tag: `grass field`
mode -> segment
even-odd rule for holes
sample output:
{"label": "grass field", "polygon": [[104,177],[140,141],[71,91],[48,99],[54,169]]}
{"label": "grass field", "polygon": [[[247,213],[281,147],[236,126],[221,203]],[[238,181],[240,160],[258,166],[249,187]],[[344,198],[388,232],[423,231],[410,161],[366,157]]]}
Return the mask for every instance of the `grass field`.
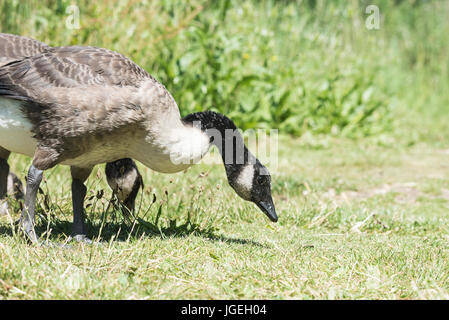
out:
{"label": "grass field", "polygon": [[[252,204],[239,199],[227,183],[223,166],[200,164],[182,173],[170,175],[158,174],[140,165],[146,187],[138,196],[138,221],[126,221],[110,201],[112,193],[105,182],[104,165],[97,166],[88,180],[88,194],[85,204],[93,246],[73,243],[67,248],[28,245],[12,226],[20,214],[20,203],[8,198],[12,215],[0,217],[0,299],[379,299],[449,299],[449,94],[448,1],[377,1],[383,17],[379,31],[364,28],[366,1],[212,1],[192,0],[181,4],[178,0],[150,1],[118,0],[113,7],[106,1],[76,1],[81,13],[79,30],[66,28],[67,9],[71,0],[19,1],[9,0],[0,2],[0,31],[31,36],[54,46],[72,44],[102,46],[126,54],[164,83],[178,102],[182,114],[207,109],[223,112],[235,120],[241,129],[270,128],[280,129],[278,167],[272,171],[273,195],[280,222],[273,224]],[[38,196],[38,232],[55,244],[64,244],[70,234],[72,217],[69,167],[61,166],[47,171]],[[10,167],[23,181],[32,159],[19,155],[11,155]]]}
{"label": "grass field", "polygon": [[[200,165],[180,174],[172,175],[157,174],[142,168],[146,185],[140,215],[147,223],[125,224],[121,215],[110,209],[106,219],[101,220],[111,193],[105,186],[103,170],[93,174],[88,183],[92,196],[105,189],[104,198],[91,197],[87,211],[90,219],[90,235],[101,241],[101,245],[87,245],[73,244],[69,249],[29,246],[19,235],[14,235],[8,217],[1,218],[0,255],[0,296],[7,299],[107,298],[128,299],[251,299],[372,298],[376,299],[449,298],[449,215],[449,150],[423,144],[407,147],[385,147],[371,142],[320,138],[281,138],[279,169],[273,177],[274,200],[281,220],[276,224],[271,223],[254,206],[239,199],[227,184],[221,165]],[[39,229],[56,243],[63,243],[70,232],[71,213],[68,170],[64,167],[49,171],[39,199],[40,209]],[[23,177],[29,159],[14,155],[11,166]],[[18,218],[17,211],[12,218]]]}

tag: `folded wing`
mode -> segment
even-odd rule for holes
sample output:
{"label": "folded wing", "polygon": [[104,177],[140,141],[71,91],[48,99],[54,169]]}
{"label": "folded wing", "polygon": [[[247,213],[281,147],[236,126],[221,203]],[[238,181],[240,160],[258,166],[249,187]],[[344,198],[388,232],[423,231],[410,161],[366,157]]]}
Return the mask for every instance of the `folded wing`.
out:
{"label": "folded wing", "polygon": [[28,57],[38,54],[43,52],[50,47],[44,43],[26,37],[9,34],[0,33],[0,66],[2,65],[21,58]]}
{"label": "folded wing", "polygon": [[[89,85],[115,87],[130,86],[139,87],[141,82],[153,78],[143,69],[126,57],[118,53],[106,49],[93,47],[69,46],[71,47],[44,47],[42,52],[28,57],[16,59],[0,66],[0,96],[21,100],[38,102],[39,90],[55,87],[71,88],[80,87],[88,87]],[[6,45],[2,45],[4,52],[14,52]]]}

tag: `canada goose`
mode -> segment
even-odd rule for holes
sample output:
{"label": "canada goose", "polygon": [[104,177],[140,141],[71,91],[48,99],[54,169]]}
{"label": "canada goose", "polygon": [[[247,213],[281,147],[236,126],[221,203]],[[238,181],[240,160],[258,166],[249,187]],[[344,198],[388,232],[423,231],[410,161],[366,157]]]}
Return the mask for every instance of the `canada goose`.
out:
{"label": "canada goose", "polygon": [[216,145],[221,154],[229,184],[242,199],[254,202],[274,223],[278,219],[271,195],[271,178],[268,171],[246,147],[243,138],[232,121],[224,115],[210,111],[194,113],[182,118],[175,100],[162,84],[157,81],[143,69],[121,54],[102,48],[73,46],[50,48],[39,54],[10,62],[0,67],[0,152],[18,152],[34,158],[28,172],[24,207],[20,222],[22,228],[31,240],[38,242],[34,229],[35,198],[44,171],[58,164],[70,165],[72,180],[73,225],[72,230],[73,238],[79,241],[87,241],[83,204],[86,191],[84,184],[94,165],[124,158],[133,158],[155,171],[172,173],[184,170],[200,160],[208,151],[211,145]]}
{"label": "canada goose", "polygon": [[[111,162],[106,165],[106,175],[108,184],[116,195],[119,201],[124,205],[123,212],[125,214],[134,211],[134,207],[135,199],[139,190],[143,185],[142,179],[135,163],[130,159],[121,159],[116,162]],[[30,38],[9,34],[4,34],[0,33],[0,66],[18,59],[21,59],[45,52],[50,47],[46,44]],[[1,185],[5,185],[5,178],[1,178],[7,175],[7,171],[2,174],[0,172],[0,201],[5,195],[1,190]],[[2,160],[7,161],[7,158]],[[6,209],[6,204],[3,205]]]}

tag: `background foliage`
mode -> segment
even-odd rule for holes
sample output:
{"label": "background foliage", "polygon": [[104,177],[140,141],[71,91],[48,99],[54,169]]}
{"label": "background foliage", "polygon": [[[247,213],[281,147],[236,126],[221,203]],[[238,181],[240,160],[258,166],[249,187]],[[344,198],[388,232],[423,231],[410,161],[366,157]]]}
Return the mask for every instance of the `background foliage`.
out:
{"label": "background foliage", "polygon": [[173,0],[153,1],[120,0],[116,1],[75,1],[80,10],[80,29],[67,28],[68,7],[73,2],[66,0],[23,1],[11,0],[0,2],[0,31],[30,36],[54,46],[67,45],[88,45],[105,47],[126,54],[165,84],[175,97],[183,115],[196,111],[211,109],[227,114],[243,129],[266,127],[278,128],[281,132],[297,135],[309,132],[356,137],[391,132],[407,122],[409,113],[417,113],[420,122],[424,114],[439,115],[447,111],[449,71],[449,51],[447,38],[449,5],[447,1],[402,0],[392,1],[375,1],[381,12],[380,30],[368,30],[365,26],[367,1],[329,1],[321,0],[273,1],[206,1],[202,0],[180,1]]}

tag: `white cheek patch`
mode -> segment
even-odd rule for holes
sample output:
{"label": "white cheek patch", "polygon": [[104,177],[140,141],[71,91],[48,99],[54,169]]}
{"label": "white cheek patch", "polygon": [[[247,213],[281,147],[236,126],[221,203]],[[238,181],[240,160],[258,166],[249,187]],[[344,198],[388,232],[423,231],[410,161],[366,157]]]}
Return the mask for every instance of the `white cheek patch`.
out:
{"label": "white cheek patch", "polygon": [[253,186],[254,170],[254,166],[252,165],[246,165],[240,173],[236,181],[236,190],[239,195],[243,198],[247,200],[251,200],[251,193]]}
{"label": "white cheek patch", "polygon": [[137,171],[133,168],[132,171],[128,172],[128,173],[117,178],[115,178],[107,179],[108,183],[112,189],[116,192],[119,199],[122,202],[126,200],[131,192],[132,192],[135,182],[138,177]]}

